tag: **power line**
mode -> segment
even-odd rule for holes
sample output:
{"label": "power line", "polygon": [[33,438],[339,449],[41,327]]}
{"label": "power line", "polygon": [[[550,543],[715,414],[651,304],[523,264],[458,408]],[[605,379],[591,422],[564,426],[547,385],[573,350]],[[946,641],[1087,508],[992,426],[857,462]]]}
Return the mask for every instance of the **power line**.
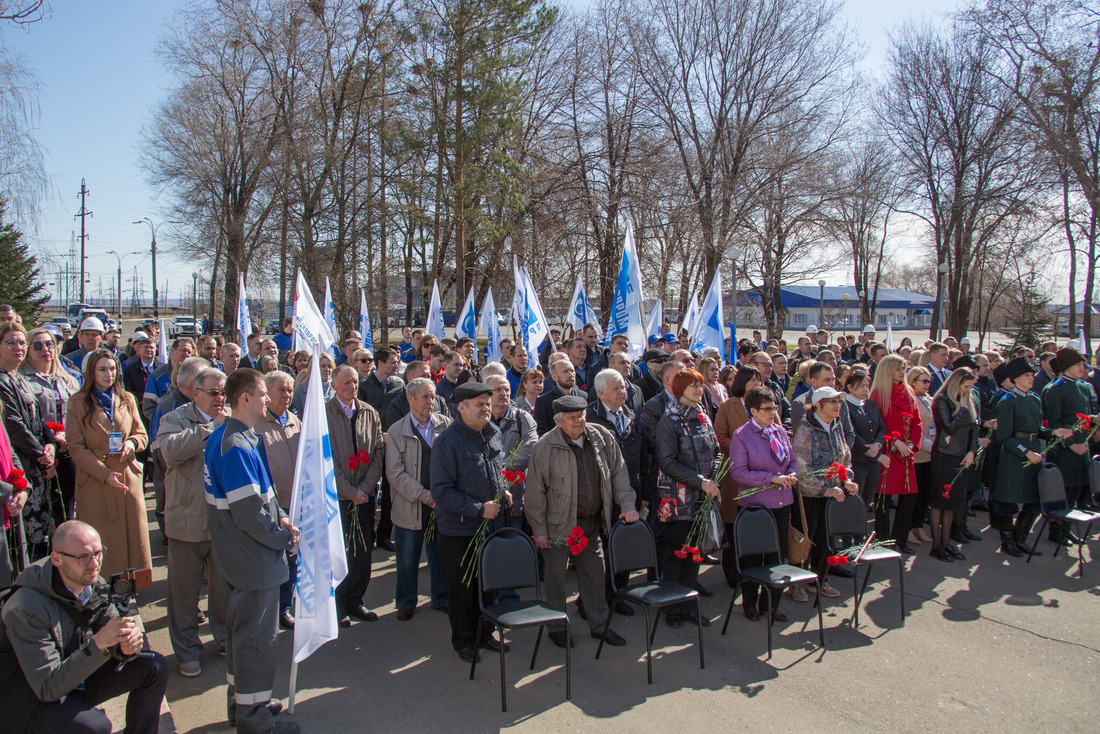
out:
{"label": "power line", "polygon": [[81,189],[78,193],[81,201],[80,211],[73,218],[80,218],[80,226],[81,230],[80,239],[80,265],[79,269],[80,277],[80,298],[81,302],[85,302],[85,249],[88,236],[86,232],[86,218],[92,216],[92,212],[86,209],[86,196],[91,193],[86,187],[84,178],[82,178],[81,185]]}

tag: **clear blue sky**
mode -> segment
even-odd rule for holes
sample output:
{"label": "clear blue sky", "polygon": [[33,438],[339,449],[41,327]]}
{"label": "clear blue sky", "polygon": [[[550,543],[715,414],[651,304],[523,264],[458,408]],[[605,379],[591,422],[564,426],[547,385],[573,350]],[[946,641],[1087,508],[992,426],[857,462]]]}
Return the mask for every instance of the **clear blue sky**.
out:
{"label": "clear blue sky", "polygon": [[[29,26],[25,31],[10,26],[0,30],[4,44],[20,53],[41,81],[37,137],[46,150],[52,193],[37,230],[27,232],[28,239],[40,252],[67,253],[72,233],[80,228],[73,216],[79,209],[79,184],[84,177],[91,192],[87,207],[95,213],[88,221],[88,294],[95,294],[102,278],[104,291],[116,276],[117,260],[108,250],[149,252],[149,227],[130,223],[147,216],[160,223],[167,208],[156,197],[138,166],[140,132],[171,85],[154,52],[166,24],[182,0],[83,2],[76,0],[51,0],[52,11],[47,20]],[[957,6],[957,0],[896,1],[848,0],[845,13],[868,51],[864,69],[873,76],[881,66],[889,28],[910,18],[929,17]],[[180,286],[190,289],[192,267],[165,254],[158,256],[158,278],[162,289],[167,278],[172,299],[180,294]],[[136,265],[145,280],[145,296],[149,298],[150,258],[133,255],[124,259],[124,281]],[[170,244],[170,228],[167,224],[158,235],[158,246]],[[585,7],[586,0],[566,0],[571,7]],[[129,295],[129,286],[124,282],[123,294]]]}

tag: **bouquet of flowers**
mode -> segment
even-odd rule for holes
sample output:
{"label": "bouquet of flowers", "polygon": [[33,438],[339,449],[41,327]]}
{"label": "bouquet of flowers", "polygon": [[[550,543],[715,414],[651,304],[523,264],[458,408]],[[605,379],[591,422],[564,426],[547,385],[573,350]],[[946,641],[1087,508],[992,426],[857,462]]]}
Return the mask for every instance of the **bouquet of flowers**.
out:
{"label": "bouquet of flowers", "polygon": [[[836,479],[840,483],[848,482],[849,476],[847,467],[841,464],[834,462],[832,465],[824,469],[808,472],[796,474],[796,478],[801,479],[806,479],[819,476],[826,480]],[[779,486],[774,483],[768,483],[770,484],[749,488],[739,491],[737,499],[743,499],[754,495],[766,490]]]}
{"label": "bouquet of flowers", "polygon": [[578,526],[574,526],[568,535],[560,538],[551,539],[548,544],[552,547],[559,547],[563,545],[570,549],[571,556],[577,556],[581,554],[588,545],[588,540],[582,528]]}
{"label": "bouquet of flowers", "polygon": [[[483,518],[462,558],[463,580],[465,585],[469,586],[477,572],[477,566],[480,550],[488,533],[491,520]],[[493,502],[500,504],[504,498],[509,488],[525,480],[525,472],[510,469],[514,463],[520,447],[518,444],[510,454],[506,467],[501,472],[504,483],[494,497]]]}
{"label": "bouquet of flowers", "polygon": [[[346,540],[345,550],[352,554],[356,554],[358,548],[369,550],[365,535],[360,518],[355,506],[353,505],[349,521],[349,536]],[[370,454],[363,449],[348,457],[348,468],[352,475],[352,483],[357,485],[361,478],[360,471],[365,470],[370,462]]]}
{"label": "bouquet of flowers", "polygon": [[[723,543],[722,531],[723,527],[720,518],[715,522],[715,518],[720,502],[720,497],[713,497],[705,495],[693,516],[689,530],[681,549],[674,551],[675,556],[682,559],[690,558],[696,563],[702,563],[704,551],[701,546],[708,545],[708,551],[720,548]],[[731,467],[729,457],[724,457],[720,463],[713,481],[720,485],[728,474]],[[674,505],[676,501],[666,498],[661,501],[661,505],[671,501]]]}
{"label": "bouquet of flowers", "polygon": [[[1088,415],[1083,413],[1079,413],[1075,416],[1076,422],[1071,430],[1075,433],[1083,431],[1087,432],[1084,440],[1086,446],[1100,426],[1100,420],[1096,420]],[[1043,451],[1038,452],[1040,457],[1044,457],[1052,450],[1064,443],[1068,439],[1056,438]],[[1025,467],[1030,466],[1033,462],[1026,460],[1021,464]],[[1043,420],[1042,424],[1044,428],[1049,428],[1048,421]]]}

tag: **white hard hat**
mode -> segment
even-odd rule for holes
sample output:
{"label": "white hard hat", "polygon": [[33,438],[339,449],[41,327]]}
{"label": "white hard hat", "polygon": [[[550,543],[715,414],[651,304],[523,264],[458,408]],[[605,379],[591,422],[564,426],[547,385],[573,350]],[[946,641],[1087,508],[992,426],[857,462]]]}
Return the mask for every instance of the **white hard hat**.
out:
{"label": "white hard hat", "polygon": [[818,328],[813,323],[806,328],[805,333],[808,334],[814,334],[818,333]]}
{"label": "white hard hat", "polygon": [[959,340],[959,344],[961,345],[965,344],[968,345],[972,344],[968,337],[964,337]]}
{"label": "white hard hat", "polygon": [[87,317],[80,323],[79,331],[97,331],[101,333],[105,333],[105,329],[103,324],[98,317]]}
{"label": "white hard hat", "polygon": [[1071,339],[1065,344],[1066,348],[1070,348],[1080,350],[1080,343],[1078,339]]}
{"label": "white hard hat", "polygon": [[867,324],[862,328],[862,333],[875,333],[876,329],[873,325]]}

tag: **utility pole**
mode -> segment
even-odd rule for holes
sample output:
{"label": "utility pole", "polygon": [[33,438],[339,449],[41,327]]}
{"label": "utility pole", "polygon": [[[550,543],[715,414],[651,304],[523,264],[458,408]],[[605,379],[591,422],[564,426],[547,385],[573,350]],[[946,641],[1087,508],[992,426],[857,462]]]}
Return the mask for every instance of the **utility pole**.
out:
{"label": "utility pole", "polygon": [[81,230],[80,239],[80,265],[79,269],[80,277],[80,301],[85,303],[85,248],[88,235],[86,233],[86,217],[92,216],[92,212],[86,209],[86,196],[91,192],[86,188],[85,179],[82,178],[81,185],[81,189],[78,194],[81,200],[80,210],[73,218],[80,218],[80,226]]}

